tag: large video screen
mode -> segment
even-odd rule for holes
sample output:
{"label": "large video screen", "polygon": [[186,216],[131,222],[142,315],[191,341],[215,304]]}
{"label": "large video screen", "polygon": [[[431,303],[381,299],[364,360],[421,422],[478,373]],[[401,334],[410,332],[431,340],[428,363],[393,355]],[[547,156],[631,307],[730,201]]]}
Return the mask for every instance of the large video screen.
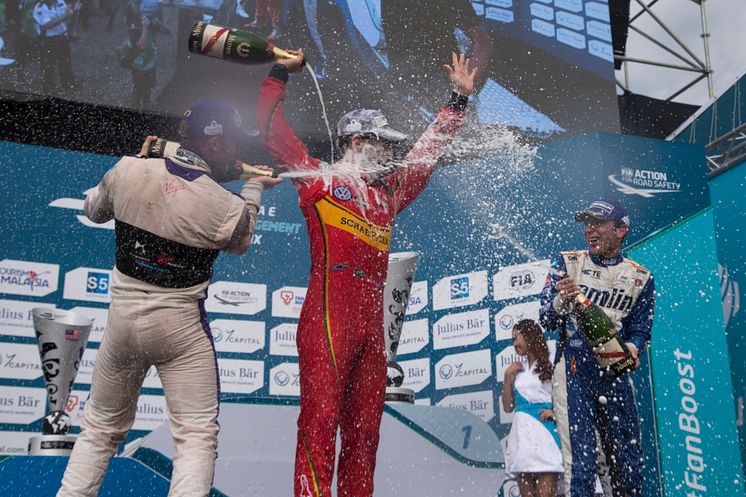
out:
{"label": "large video screen", "polygon": [[378,108],[389,114],[391,124],[411,133],[424,128],[449,96],[449,81],[441,64],[449,63],[451,51],[469,53],[477,69],[478,93],[472,100],[472,126],[509,126],[543,138],[583,131],[619,131],[614,81],[608,3],[604,0],[82,0],[27,0],[9,3],[0,15],[0,89],[26,94],[52,96],[92,104],[122,107],[168,115],[179,115],[197,98],[231,99],[251,122],[259,86],[269,70],[269,65],[247,66],[188,53],[187,42],[193,23],[200,20],[251,31],[284,48],[305,48],[310,70],[291,78],[286,105],[294,126],[300,135],[322,137],[327,134],[315,77],[332,127],[343,113],[358,107]]}

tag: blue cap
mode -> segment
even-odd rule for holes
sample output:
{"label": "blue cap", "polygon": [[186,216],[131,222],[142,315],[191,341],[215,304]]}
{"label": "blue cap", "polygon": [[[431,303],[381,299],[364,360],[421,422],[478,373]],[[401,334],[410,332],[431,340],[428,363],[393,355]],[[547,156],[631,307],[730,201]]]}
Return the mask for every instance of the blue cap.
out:
{"label": "blue cap", "polygon": [[179,131],[182,138],[195,139],[211,138],[218,136],[241,139],[256,135],[255,131],[244,128],[240,114],[231,104],[221,101],[202,100],[195,103],[185,112],[180,124]]}
{"label": "blue cap", "polygon": [[380,111],[371,109],[356,109],[344,115],[339,121],[337,125],[337,133],[338,137],[348,136],[358,134],[364,135],[369,134],[375,135],[378,139],[397,142],[406,140],[409,136],[391,128],[386,118]]}
{"label": "blue cap", "polygon": [[618,202],[599,199],[593,202],[589,207],[584,210],[575,212],[573,216],[576,222],[585,222],[591,219],[602,221],[615,221],[629,226],[630,223],[628,214],[625,208]]}

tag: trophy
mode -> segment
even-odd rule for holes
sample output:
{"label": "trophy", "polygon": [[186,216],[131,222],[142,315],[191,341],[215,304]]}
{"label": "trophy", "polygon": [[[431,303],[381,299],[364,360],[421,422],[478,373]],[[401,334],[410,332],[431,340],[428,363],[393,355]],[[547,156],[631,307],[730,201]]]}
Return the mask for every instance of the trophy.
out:
{"label": "trophy", "polygon": [[43,418],[43,435],[30,438],[28,455],[61,456],[70,455],[76,436],[66,435],[70,425],[70,418],[65,409],[80,363],[92,325],[93,319],[80,314],[53,308],[38,308],[32,309],[33,321],[38,344],[47,395],[49,413]]}
{"label": "trophy", "polygon": [[417,261],[419,257],[419,252],[390,253],[388,263],[388,273],[384,289],[384,328],[387,363],[387,383],[385,399],[388,402],[414,403],[414,390],[401,387],[404,379],[404,371],[396,361],[396,356],[409,298]]}

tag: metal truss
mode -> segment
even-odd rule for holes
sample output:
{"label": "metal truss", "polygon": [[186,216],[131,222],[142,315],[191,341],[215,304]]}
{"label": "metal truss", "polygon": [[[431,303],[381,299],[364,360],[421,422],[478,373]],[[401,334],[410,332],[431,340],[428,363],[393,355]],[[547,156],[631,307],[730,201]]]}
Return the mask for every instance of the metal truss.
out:
{"label": "metal truss", "polygon": [[717,173],[722,172],[746,159],[746,122],[706,145],[705,149],[707,160],[707,164],[711,175]]}
{"label": "metal truss", "polygon": [[[641,64],[655,66],[668,69],[682,73],[693,73],[692,79],[665,99],[671,101],[704,79],[707,81],[709,97],[714,97],[710,57],[709,38],[705,6],[706,0],[674,0],[680,4],[682,9],[698,7],[701,21],[701,36],[704,47],[704,61],[699,57],[687,45],[655,12],[655,6],[660,0],[632,0],[642,8],[639,12],[629,18],[629,35],[627,44],[629,48],[629,40],[639,35],[651,42],[680,61],[680,64],[667,61],[620,56],[616,55],[615,60],[622,62],[622,68],[616,73],[623,72],[624,83],[617,76],[616,83],[624,92],[631,92],[629,81],[629,64]],[[640,18],[650,17],[666,34],[662,40],[638,27]]]}

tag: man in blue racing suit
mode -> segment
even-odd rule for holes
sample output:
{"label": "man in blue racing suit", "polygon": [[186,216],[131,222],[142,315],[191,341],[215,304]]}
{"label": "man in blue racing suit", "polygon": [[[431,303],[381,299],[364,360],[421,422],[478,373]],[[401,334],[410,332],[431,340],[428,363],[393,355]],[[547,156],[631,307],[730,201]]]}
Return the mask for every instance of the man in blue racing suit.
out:
{"label": "man in blue racing suit", "polygon": [[560,330],[560,343],[554,377],[554,410],[563,453],[566,488],[570,497],[589,497],[593,495],[596,476],[596,431],[599,436],[607,464],[614,496],[642,497],[642,474],[643,458],[638,414],[633,385],[627,372],[614,379],[605,375],[588,343],[577,330],[571,305],[577,293],[582,292],[611,318],[634,357],[638,357],[650,340],[655,298],[652,272],[621,255],[621,247],[629,228],[629,218],[625,209],[619,203],[597,200],[585,210],[574,213],[574,220],[584,223],[584,237],[590,249],[582,251],[563,252],[554,258],[541,298],[540,320],[546,330]]}

